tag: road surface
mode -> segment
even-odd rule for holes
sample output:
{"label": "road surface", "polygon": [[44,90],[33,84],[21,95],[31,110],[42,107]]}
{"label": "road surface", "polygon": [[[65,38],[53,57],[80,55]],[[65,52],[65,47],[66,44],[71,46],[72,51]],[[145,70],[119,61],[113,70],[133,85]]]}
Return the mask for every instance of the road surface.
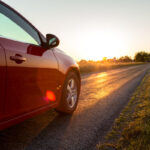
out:
{"label": "road surface", "polygon": [[53,110],[47,112],[14,126],[10,128],[0,132],[0,150],[90,150],[95,149],[95,144],[102,140],[104,136],[108,131],[111,127],[114,120],[116,118],[127,103],[130,97],[137,87],[141,81],[145,74],[150,68],[150,64],[144,64],[146,65],[141,65],[126,67],[120,69],[116,69],[105,72],[91,74],[82,76],[82,85],[78,108],[72,116],[64,116],[59,114]]}

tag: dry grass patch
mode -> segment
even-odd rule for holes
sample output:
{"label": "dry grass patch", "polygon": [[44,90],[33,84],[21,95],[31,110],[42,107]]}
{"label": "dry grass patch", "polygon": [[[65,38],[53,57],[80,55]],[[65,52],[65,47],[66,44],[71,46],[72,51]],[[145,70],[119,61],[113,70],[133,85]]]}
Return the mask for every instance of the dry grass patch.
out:
{"label": "dry grass patch", "polygon": [[127,62],[129,63],[122,62],[124,63],[119,62],[115,63],[109,62],[93,61],[87,61],[83,60],[79,62],[78,63],[80,68],[80,72],[83,73],[89,73],[93,72],[106,71],[111,69],[123,67],[127,66],[140,65],[145,63],[137,62]]}

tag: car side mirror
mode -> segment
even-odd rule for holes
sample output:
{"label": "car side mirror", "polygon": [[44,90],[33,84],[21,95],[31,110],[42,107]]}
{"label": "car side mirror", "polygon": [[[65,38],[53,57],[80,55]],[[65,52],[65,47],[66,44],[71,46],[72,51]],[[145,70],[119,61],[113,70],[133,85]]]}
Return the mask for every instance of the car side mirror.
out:
{"label": "car side mirror", "polygon": [[51,34],[47,34],[46,37],[48,48],[53,48],[58,46],[60,42],[59,40],[55,35]]}

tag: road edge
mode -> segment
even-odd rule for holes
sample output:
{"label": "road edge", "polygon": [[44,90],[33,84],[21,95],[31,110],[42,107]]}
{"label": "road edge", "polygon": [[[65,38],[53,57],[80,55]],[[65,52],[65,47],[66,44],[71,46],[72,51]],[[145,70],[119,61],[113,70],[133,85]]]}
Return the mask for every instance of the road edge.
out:
{"label": "road edge", "polygon": [[[132,95],[127,105],[122,111],[119,116],[114,122],[111,129],[109,130],[104,139],[104,141],[100,142],[96,145],[96,148],[99,150],[120,150],[125,148],[126,149],[139,149],[137,150],[143,149],[143,141],[141,145],[138,145],[141,143],[137,141],[140,140],[142,141],[143,137],[143,134],[141,139],[139,139],[139,137],[141,133],[144,129],[142,127],[143,125],[142,123],[142,126],[138,126],[139,120],[141,121],[147,115],[149,115],[146,110],[144,109],[148,109],[148,113],[150,110],[150,108],[146,108],[148,102],[150,106],[150,104],[149,99],[150,101],[150,95],[148,91],[149,91],[150,87],[150,69],[145,75],[140,84]],[[144,148],[150,147],[150,145],[146,145]],[[141,115],[145,114],[144,115],[144,116]],[[146,124],[145,122],[144,126]]]}

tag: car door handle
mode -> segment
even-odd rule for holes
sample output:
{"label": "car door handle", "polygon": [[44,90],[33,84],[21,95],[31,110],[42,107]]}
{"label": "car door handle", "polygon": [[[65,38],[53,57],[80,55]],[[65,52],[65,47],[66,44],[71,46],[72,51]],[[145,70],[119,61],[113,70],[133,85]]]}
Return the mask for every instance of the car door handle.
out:
{"label": "car door handle", "polygon": [[17,63],[21,63],[26,61],[26,58],[20,55],[21,54],[17,54],[14,56],[10,56],[10,60],[15,61]]}

